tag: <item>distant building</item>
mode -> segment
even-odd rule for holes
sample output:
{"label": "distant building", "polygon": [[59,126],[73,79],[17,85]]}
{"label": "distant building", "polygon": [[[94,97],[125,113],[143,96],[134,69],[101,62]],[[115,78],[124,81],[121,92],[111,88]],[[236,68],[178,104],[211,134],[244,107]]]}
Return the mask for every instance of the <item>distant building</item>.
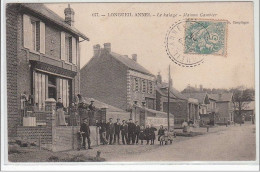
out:
{"label": "distant building", "polygon": [[142,66],[137,63],[137,55],[133,54],[131,59],[126,55],[122,55],[112,52],[110,43],[105,43],[104,48],[100,48],[100,45],[94,45],[94,55],[90,61],[81,69],[81,93],[83,96],[90,97],[94,98],[103,102],[124,110],[131,110],[134,105],[142,106],[144,103],[148,109],[155,109],[155,100],[156,96],[155,87],[155,78],[153,74],[152,74]]}
{"label": "distant building", "polygon": [[[242,106],[241,112],[241,116],[243,116],[245,121],[252,121],[252,118],[255,118],[255,101],[247,101],[249,102],[244,102]],[[239,117],[238,119],[239,112],[238,114],[238,109],[236,106],[235,111],[236,118],[234,118],[236,122],[239,122]]]}
{"label": "distant building", "polygon": [[74,96],[80,92],[79,75],[80,64],[79,47],[79,40],[88,40],[88,38],[74,27],[74,13],[73,9],[69,7],[64,10],[65,19],[60,17],[44,5],[39,3],[35,4],[26,3],[20,4],[11,3],[6,5],[6,43],[7,47],[6,51],[7,65],[7,81],[8,133],[9,136],[16,136],[17,126],[22,124],[22,110],[24,110],[24,101],[30,99],[30,105],[39,110],[44,110],[46,99],[51,98],[57,99],[61,97],[65,107],[70,107]]}
{"label": "distant building", "polygon": [[[170,87],[170,113],[174,115],[175,128],[176,127],[180,127],[180,126],[184,120],[188,121],[192,121],[196,124],[198,122],[199,116],[199,108],[198,101],[197,99],[189,98],[182,94],[173,87]],[[157,75],[156,88],[156,109],[159,111],[167,112],[168,110],[168,83],[162,82],[161,79],[161,75],[159,74]],[[169,85],[172,86],[172,85],[173,84]]]}
{"label": "distant building", "polygon": [[217,124],[224,124],[230,122],[230,123],[234,122],[234,113],[233,98],[233,93],[224,93],[220,94],[210,94],[209,97],[214,99],[215,101],[216,99],[216,106],[217,110],[218,110],[216,114],[216,118],[215,119]]}

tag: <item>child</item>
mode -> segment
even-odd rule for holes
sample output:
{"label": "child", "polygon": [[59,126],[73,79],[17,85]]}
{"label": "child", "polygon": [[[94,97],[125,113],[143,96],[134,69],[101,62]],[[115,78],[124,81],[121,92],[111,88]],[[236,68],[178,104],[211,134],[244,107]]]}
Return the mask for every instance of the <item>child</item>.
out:
{"label": "child", "polygon": [[155,135],[155,131],[156,131],[158,130],[154,127],[153,126],[152,124],[150,129],[151,141],[151,145],[154,145],[155,137],[156,139]]}
{"label": "child", "polygon": [[168,132],[168,136],[170,143],[171,145],[173,140],[173,139],[175,135],[175,133],[173,129],[170,129],[169,134]]}
{"label": "child", "polygon": [[146,144],[148,145],[151,138],[150,131],[150,127],[151,126],[147,125],[144,131],[145,139],[147,142]]}
{"label": "child", "polygon": [[169,144],[168,143],[169,138],[167,137],[169,137],[169,133],[167,128],[165,128],[164,133],[164,137],[165,145]]}

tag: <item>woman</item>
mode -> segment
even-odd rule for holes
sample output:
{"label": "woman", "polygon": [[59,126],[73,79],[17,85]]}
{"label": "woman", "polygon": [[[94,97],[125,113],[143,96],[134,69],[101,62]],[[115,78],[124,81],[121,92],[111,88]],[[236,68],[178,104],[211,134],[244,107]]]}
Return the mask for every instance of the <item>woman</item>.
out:
{"label": "woman", "polygon": [[164,136],[164,130],[163,125],[161,125],[159,130],[158,133],[159,138],[158,136],[158,141],[160,141],[160,145],[163,145],[163,141],[161,139],[162,136]]}
{"label": "woman", "polygon": [[65,117],[63,109],[64,109],[63,102],[62,104],[61,98],[59,98],[57,104],[56,102],[57,115],[56,124],[59,126],[66,126]]}
{"label": "woman", "polygon": [[143,140],[145,140],[145,131],[144,133],[145,129],[143,125],[141,125],[140,130],[139,138],[141,141],[141,145],[143,145]]}

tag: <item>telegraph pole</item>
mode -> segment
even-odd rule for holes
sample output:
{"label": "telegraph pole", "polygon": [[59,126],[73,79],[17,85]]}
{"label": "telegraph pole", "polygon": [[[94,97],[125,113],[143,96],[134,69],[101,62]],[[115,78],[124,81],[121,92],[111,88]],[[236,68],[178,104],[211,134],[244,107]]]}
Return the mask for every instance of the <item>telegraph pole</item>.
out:
{"label": "telegraph pole", "polygon": [[169,117],[170,111],[170,86],[171,88],[170,83],[171,82],[170,75],[170,64],[169,67],[169,74],[168,78],[169,76],[168,85],[168,108],[167,112],[168,126],[168,132],[170,129],[170,115]]}

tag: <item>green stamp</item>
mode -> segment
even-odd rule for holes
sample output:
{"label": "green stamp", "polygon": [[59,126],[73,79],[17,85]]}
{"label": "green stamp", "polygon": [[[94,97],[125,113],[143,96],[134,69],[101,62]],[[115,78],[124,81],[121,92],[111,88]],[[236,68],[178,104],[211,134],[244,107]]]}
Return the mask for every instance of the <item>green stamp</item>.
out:
{"label": "green stamp", "polygon": [[227,21],[204,20],[187,20],[185,25],[185,34],[184,49],[184,53],[187,54],[208,54],[226,56],[226,39],[227,25]]}

